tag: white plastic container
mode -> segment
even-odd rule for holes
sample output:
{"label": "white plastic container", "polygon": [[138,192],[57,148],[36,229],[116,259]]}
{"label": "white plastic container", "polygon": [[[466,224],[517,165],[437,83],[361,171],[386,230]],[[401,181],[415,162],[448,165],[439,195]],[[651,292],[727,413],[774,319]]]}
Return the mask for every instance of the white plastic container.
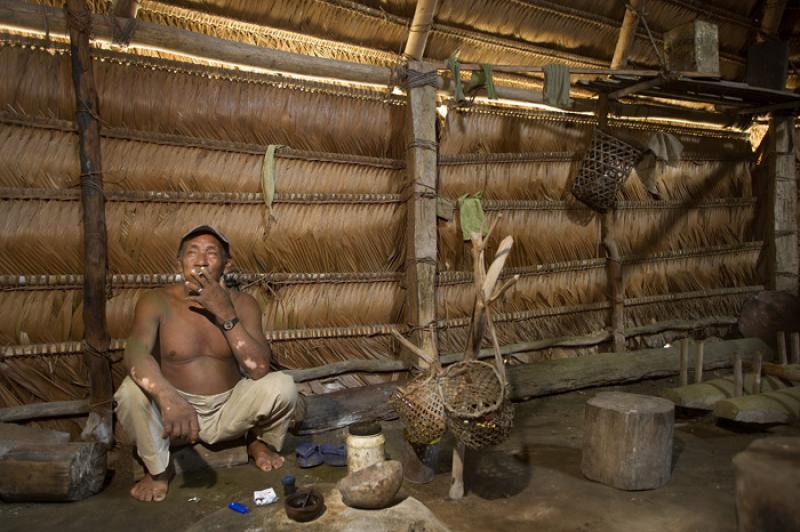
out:
{"label": "white plastic container", "polygon": [[375,423],[353,425],[349,429],[349,434],[346,440],[347,454],[348,474],[352,473],[359,470],[377,463],[385,461],[385,438],[381,431],[380,425]]}

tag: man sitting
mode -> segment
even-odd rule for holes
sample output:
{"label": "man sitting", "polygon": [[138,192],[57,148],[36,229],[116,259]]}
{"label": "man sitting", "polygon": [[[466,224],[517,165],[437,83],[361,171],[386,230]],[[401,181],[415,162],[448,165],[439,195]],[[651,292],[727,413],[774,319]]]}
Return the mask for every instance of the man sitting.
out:
{"label": "man sitting", "polygon": [[230,244],[223,234],[207,224],[192,229],[181,238],[177,258],[178,271],[183,275],[184,282],[150,291],[141,297],[136,306],[134,322],[123,360],[129,373],[115,395],[118,419],[125,430],[135,441],[138,453],[146,468],[146,474],[131,490],[132,497],[144,501],[161,501],[165,499],[169,482],[174,473],[170,460],[170,440],[213,443],[248,435],[248,452],[260,469],[267,471],[281,467],[284,459],[275,451],[281,448],[288,428],[294,419],[299,397],[293,379],[283,372],[269,372],[271,351],[261,327],[261,311],[254,297],[225,287],[222,275],[230,260]]}

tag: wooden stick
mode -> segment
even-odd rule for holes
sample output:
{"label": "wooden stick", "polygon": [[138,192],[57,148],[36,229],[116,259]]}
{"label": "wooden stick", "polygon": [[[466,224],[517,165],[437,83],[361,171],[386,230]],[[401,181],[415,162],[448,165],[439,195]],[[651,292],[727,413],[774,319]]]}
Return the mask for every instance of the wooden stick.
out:
{"label": "wooden stick", "polygon": [[778,362],[783,365],[788,364],[786,340],[785,331],[777,331],[777,342]]}
{"label": "wooden stick", "polygon": [[459,500],[463,498],[465,489],[464,488],[463,476],[465,453],[465,445],[458,441],[453,450],[452,472],[451,479],[451,484],[449,492],[449,498],[452,500]]}
{"label": "wooden stick", "polygon": [[757,394],[761,393],[761,381],[763,357],[759,351],[755,357],[755,361],[753,365],[753,376],[751,389],[750,394]]}
{"label": "wooden stick", "polygon": [[790,335],[791,347],[791,364],[800,364],[800,333],[796,332],[792,332]]}
{"label": "wooden stick", "polygon": [[697,344],[696,348],[695,369],[695,383],[702,383],[703,378],[704,360],[704,340],[700,340]]}
{"label": "wooden stick", "polygon": [[740,353],[736,353],[735,357],[734,366],[734,397],[739,397],[743,395],[743,384],[742,361],[742,357]]}
{"label": "wooden stick", "polygon": [[607,95],[610,100],[617,100],[624,97],[632,95],[638,92],[650,89],[663,83],[663,78],[657,75],[657,77],[642,81],[612,92]]}
{"label": "wooden stick", "polygon": [[680,380],[681,386],[688,386],[688,374],[689,352],[689,342],[688,338],[681,339],[680,352]]}
{"label": "wooden stick", "polygon": [[629,52],[635,42],[637,29],[639,22],[639,16],[637,10],[639,4],[641,0],[630,0],[630,3],[626,7],[624,18],[619,34],[611,64],[611,69],[615,70],[627,65]]}
{"label": "wooden stick", "polygon": [[495,292],[489,300],[487,304],[492,304],[502,297],[504,293],[516,284],[520,280],[520,275],[516,274],[510,279],[506,280],[502,286],[495,290]]}
{"label": "wooden stick", "polygon": [[398,332],[393,330],[392,335],[404,346],[424,361],[429,365],[431,365],[435,362],[435,358],[418,347],[409,341]]}
{"label": "wooden stick", "polygon": [[33,403],[22,405],[0,408],[0,422],[26,421],[28,420],[83,415],[89,412],[89,405],[88,400],[80,400],[38,403]]}
{"label": "wooden stick", "polygon": [[91,16],[84,0],[67,0],[66,7],[69,21],[70,47],[73,83],[76,102],[76,120],[79,136],[81,184],[81,199],[83,211],[84,254],[85,274],[83,292],[83,313],[85,349],[84,358],[89,374],[90,416],[81,436],[110,446],[113,440],[112,419],[112,399],[113,387],[110,364],[107,354],[110,343],[106,319],[106,287],[107,265],[106,230],[98,114],[98,97],[95,86],[89,41],[89,22]]}
{"label": "wooden stick", "polygon": [[774,364],[763,362],[762,367],[762,372],[764,375],[776,377],[787,381],[800,382],[800,366],[792,365],[793,366]]}

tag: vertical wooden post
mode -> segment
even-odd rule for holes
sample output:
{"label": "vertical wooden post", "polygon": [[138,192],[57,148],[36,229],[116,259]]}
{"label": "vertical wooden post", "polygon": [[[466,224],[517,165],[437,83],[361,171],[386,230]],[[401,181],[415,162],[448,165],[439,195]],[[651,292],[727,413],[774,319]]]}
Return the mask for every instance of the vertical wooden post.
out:
{"label": "vertical wooden post", "polygon": [[695,383],[702,383],[704,366],[704,340],[700,340],[696,346],[695,369]]}
{"label": "vertical wooden post", "polygon": [[798,274],[797,203],[797,189],[795,165],[794,132],[794,118],[790,115],[774,115],[770,118],[768,142],[768,190],[767,213],[769,220],[767,227],[767,249],[769,277],[767,283],[770,289],[784,291],[798,295]]}
{"label": "vertical wooden post", "polygon": [[736,353],[734,363],[734,397],[741,397],[743,394],[743,379],[742,358],[740,353]]}
{"label": "vertical wooden post", "polygon": [[755,361],[753,365],[753,377],[751,390],[751,394],[761,394],[761,378],[763,358],[762,354],[758,352],[755,357]]}
{"label": "vertical wooden post", "polygon": [[[424,350],[438,357],[430,334],[425,334],[424,330],[434,324],[436,318],[435,291],[437,260],[437,234],[436,213],[437,191],[437,159],[438,147],[436,135],[436,86],[424,85],[417,87],[410,87],[407,91],[408,110],[407,121],[407,172],[408,176],[406,278],[408,321],[416,331],[412,340]],[[409,70],[422,70],[422,62],[409,62]],[[405,352],[406,359],[414,355]]]}
{"label": "vertical wooden post", "polygon": [[800,333],[796,332],[792,332],[790,335],[791,351],[791,364],[800,364]]}
{"label": "vertical wooden post", "polygon": [[688,386],[688,375],[689,353],[689,338],[685,338],[681,340],[680,353],[680,386]]}
{"label": "vertical wooden post", "polygon": [[67,0],[65,7],[70,36],[70,47],[73,83],[76,99],[76,122],[78,127],[81,177],[81,196],[83,212],[84,254],[85,271],[83,293],[83,311],[85,352],[84,359],[89,372],[89,391],[90,415],[81,437],[109,445],[113,439],[112,423],[112,385],[110,363],[107,354],[110,342],[106,324],[106,297],[107,263],[106,232],[98,112],[98,98],[94,81],[89,42],[90,24],[91,18],[84,0]]}
{"label": "vertical wooden post", "polygon": [[777,331],[777,346],[779,362],[780,364],[784,365],[788,364],[787,350],[785,332],[783,331]]}

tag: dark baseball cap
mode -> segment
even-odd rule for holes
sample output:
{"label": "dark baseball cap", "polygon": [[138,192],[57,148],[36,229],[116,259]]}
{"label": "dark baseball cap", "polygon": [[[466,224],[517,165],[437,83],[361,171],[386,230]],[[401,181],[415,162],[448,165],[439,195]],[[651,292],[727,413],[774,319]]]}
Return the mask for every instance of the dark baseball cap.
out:
{"label": "dark baseball cap", "polygon": [[180,251],[185,241],[201,234],[208,234],[213,236],[220,241],[225,251],[226,255],[230,256],[230,242],[224,234],[212,226],[203,224],[195,227],[186,232],[181,238],[180,240],[178,252],[180,255]]}

